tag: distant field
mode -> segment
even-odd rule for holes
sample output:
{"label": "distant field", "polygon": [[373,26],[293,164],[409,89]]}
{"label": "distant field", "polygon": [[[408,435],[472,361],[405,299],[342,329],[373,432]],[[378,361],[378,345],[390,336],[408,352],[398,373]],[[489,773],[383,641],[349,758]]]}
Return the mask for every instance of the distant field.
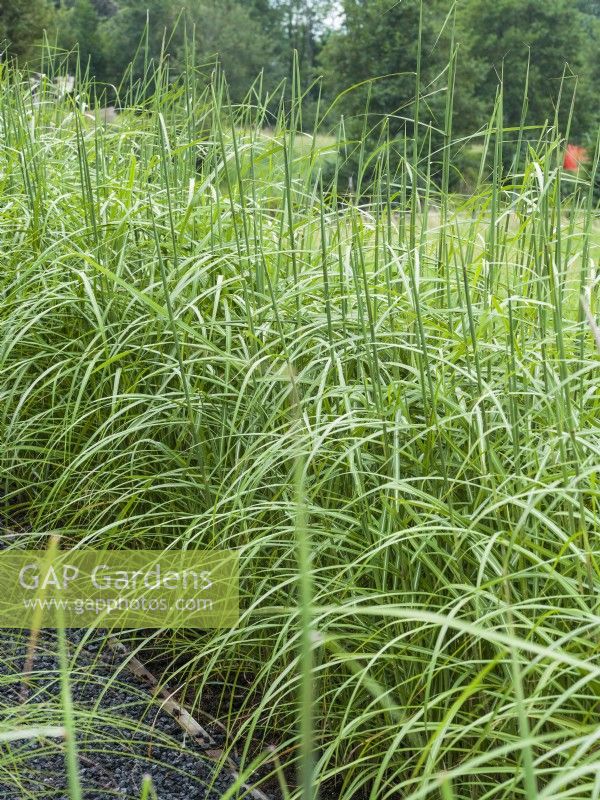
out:
{"label": "distant field", "polygon": [[[275,798],[306,798],[309,780],[322,788],[323,798],[486,800],[597,798],[598,767],[600,549],[598,543],[600,449],[598,355],[594,341],[600,237],[597,206],[584,181],[575,195],[560,168],[555,134],[526,155],[525,168],[504,183],[485,177],[468,196],[441,190],[450,155],[443,155],[441,180],[411,156],[388,175],[384,151],[365,166],[359,198],[338,177],[345,164],[332,134],[305,135],[280,125],[265,129],[260,109],[228,109],[214,96],[164,90],[142,115],[125,111],[115,124],[94,124],[65,101],[32,102],[25,82],[5,70],[0,83],[0,253],[0,471],[2,494],[0,517],[28,545],[46,546],[48,534],[59,534],[64,546],[236,548],[242,565],[240,626],[223,632],[166,631],[146,644],[161,679],[177,688],[200,720],[208,702],[241,766],[240,774]],[[65,707],[36,702],[21,706],[18,724],[59,724]],[[27,768],[2,744],[0,765],[10,777]],[[74,727],[82,738],[93,730],[94,718],[74,710]],[[8,713],[0,721],[0,734],[15,729]]]}

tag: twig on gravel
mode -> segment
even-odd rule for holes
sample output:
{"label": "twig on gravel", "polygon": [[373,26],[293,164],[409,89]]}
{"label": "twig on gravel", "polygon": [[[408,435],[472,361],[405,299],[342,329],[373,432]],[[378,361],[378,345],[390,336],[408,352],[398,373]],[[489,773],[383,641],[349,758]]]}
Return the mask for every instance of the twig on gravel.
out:
{"label": "twig on gravel", "polygon": [[126,657],[126,665],[131,672],[145,683],[154,695],[160,696],[163,700],[161,707],[178,722],[183,729],[187,732],[202,749],[207,749],[216,744],[213,738],[173,697],[173,693],[165,686],[160,686],[157,679],[128,649],[124,644],[111,637],[108,641],[110,648],[114,651]]}
{"label": "twig on gravel", "polygon": [[25,703],[29,697],[30,685],[30,677],[33,670],[33,666],[35,653],[39,636],[39,630],[32,629],[28,640],[26,655],[22,672],[22,679],[20,691],[19,693],[21,702]]}
{"label": "twig on gravel", "polygon": [[[169,715],[173,717],[182,728],[205,753],[213,761],[226,761],[230,773],[234,779],[240,778],[237,766],[231,757],[225,754],[223,749],[218,747],[212,736],[198,723],[196,719],[173,698],[173,692],[169,690],[167,686],[161,686],[156,678],[144,665],[140,660],[133,655],[127,646],[113,637],[108,637],[107,642],[110,649],[124,657],[124,663],[131,672],[145,683],[154,696],[160,696],[163,701],[161,706]],[[271,800],[268,796],[259,789],[253,788],[244,783],[243,786],[254,800]]]}

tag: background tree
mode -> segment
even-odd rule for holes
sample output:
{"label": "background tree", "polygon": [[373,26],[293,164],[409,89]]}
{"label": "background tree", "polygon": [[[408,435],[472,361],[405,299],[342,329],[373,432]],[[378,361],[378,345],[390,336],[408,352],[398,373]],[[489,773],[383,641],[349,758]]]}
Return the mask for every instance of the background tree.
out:
{"label": "background tree", "polygon": [[53,26],[54,18],[54,7],[46,0],[0,0],[0,45],[3,50],[23,61],[37,58],[37,46],[42,39],[44,30],[48,30]]}
{"label": "background tree", "polygon": [[212,65],[218,60],[222,67],[227,80],[231,97],[236,102],[242,100],[253,82],[264,69],[267,82],[272,85],[277,77],[270,74],[277,61],[275,41],[264,32],[256,19],[243,4],[229,0],[201,0],[191,5],[189,13],[189,21],[195,28],[195,37],[197,50],[196,57],[199,64]]}
{"label": "background tree", "polygon": [[186,9],[172,0],[119,0],[117,12],[102,22],[98,30],[98,43],[103,55],[105,68],[100,75],[101,79],[117,86],[132,60],[134,77],[139,77],[143,74],[144,56],[141,52],[135,55],[140,44],[147,39],[148,47],[148,57],[157,60],[166,44],[166,54],[175,55],[180,51],[183,37]]}
{"label": "background tree", "polygon": [[297,53],[301,70],[310,78],[315,69],[322,40],[326,32],[326,21],[335,3],[329,0],[275,0],[275,8],[280,12],[282,39],[286,50],[288,66],[288,74],[292,74],[293,52]]}
{"label": "background tree", "polygon": [[269,59],[265,72],[269,85],[273,86],[285,77],[290,87],[295,53],[297,56],[303,85],[307,86],[317,75],[319,54],[329,32],[328,22],[337,4],[336,0],[247,0],[245,6],[252,17],[260,27],[263,34],[270,42]]}
{"label": "background tree", "polygon": [[[417,57],[419,34],[420,0],[406,0],[400,3],[389,0],[345,0],[344,5],[344,23],[342,29],[329,35],[320,59],[329,96],[334,97],[349,87],[363,85],[345,96],[341,108],[346,115],[362,116],[368,95],[370,99],[370,113],[373,121],[387,114],[394,115],[390,121],[392,131],[404,130],[411,115],[415,97]],[[450,26],[445,24],[449,6],[446,0],[431,0],[423,5],[421,83],[421,119],[437,126],[443,124],[445,101],[446,68],[450,53]],[[465,125],[473,118],[475,108],[472,91],[474,78],[471,71],[465,69],[458,99],[461,119]],[[379,78],[370,84],[364,84],[372,78]]]}
{"label": "background tree", "polygon": [[526,74],[530,57],[527,123],[542,124],[547,120],[552,121],[566,64],[568,78],[563,86],[560,120],[564,131],[567,124],[570,101],[577,76],[577,97],[571,131],[575,136],[581,135],[594,125],[594,95],[597,90],[592,81],[592,61],[597,58],[598,40],[594,42],[585,23],[584,15],[565,0],[469,0],[460,13],[460,37],[467,59],[476,67],[479,77],[478,93],[483,103],[482,119],[487,119],[500,77],[504,74],[504,121],[507,126],[519,125],[521,117]]}
{"label": "background tree", "polygon": [[[243,0],[0,0],[0,36],[16,57],[32,59],[45,29],[58,25],[58,43],[66,49],[78,47],[84,67],[89,60],[92,75],[100,82],[118,85],[133,58],[132,78],[141,78],[146,60],[158,60],[163,50],[175,72],[185,67],[186,40],[194,39],[196,63],[204,65],[205,80],[218,59],[224,69],[233,101],[241,100],[258,74],[263,72],[263,86],[270,91],[285,78],[289,97],[295,52],[298,56],[304,89],[322,71],[324,91],[330,100],[354,86],[335,106],[335,114],[343,112],[350,136],[362,134],[365,106],[369,96],[368,129],[387,117],[391,135],[401,141],[404,132],[412,133],[410,120],[414,112],[415,81],[421,0]],[[456,6],[455,45],[460,46],[454,98],[454,133],[470,133],[487,123],[501,74],[504,78],[504,117],[507,127],[520,123],[527,64],[530,57],[527,123],[540,124],[553,119],[563,73],[567,62],[560,121],[565,131],[572,90],[577,82],[577,99],[570,133],[576,139],[594,138],[598,119],[597,88],[600,83],[600,0],[461,0]],[[452,23],[447,19],[452,0],[422,0],[422,60],[420,121],[430,126],[434,140],[444,123],[447,75]],[[339,9],[342,13],[342,26],[330,24]],[[135,55],[142,41],[148,47]],[[310,126],[310,110],[303,120]],[[61,6],[55,13],[52,3]]]}
{"label": "background tree", "polygon": [[118,12],[118,6],[116,0],[92,0],[92,4],[97,13],[100,18],[109,18]]}
{"label": "background tree", "polygon": [[89,64],[93,75],[102,73],[103,54],[98,46],[98,28],[100,17],[92,0],[75,0],[74,5],[68,9],[64,9],[59,12],[59,43],[63,44],[67,49],[75,48],[74,61],[78,53],[82,70]]}
{"label": "background tree", "polygon": [[577,0],[576,7],[581,11],[588,14],[598,17],[600,17],[600,0]]}
{"label": "background tree", "polygon": [[133,64],[133,79],[142,77],[145,60],[152,59],[156,62],[163,55],[168,58],[174,72],[185,67],[185,40],[196,42],[196,63],[205,67],[205,75],[210,72],[218,60],[224,69],[233,100],[241,100],[263,68],[269,69],[272,63],[272,40],[263,33],[258,23],[243,4],[234,0],[189,0],[185,2],[170,0],[119,0],[117,11],[99,23],[97,38],[102,59],[97,58],[94,63],[98,67],[97,78],[112,84],[118,84],[140,44],[144,44]]}

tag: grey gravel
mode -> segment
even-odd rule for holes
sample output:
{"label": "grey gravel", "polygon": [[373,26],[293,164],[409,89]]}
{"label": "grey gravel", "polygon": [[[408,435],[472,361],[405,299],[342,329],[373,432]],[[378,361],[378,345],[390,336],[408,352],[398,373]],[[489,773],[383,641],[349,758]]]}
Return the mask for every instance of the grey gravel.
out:
{"label": "grey gravel", "polygon": [[[70,652],[70,682],[76,716],[82,724],[77,725],[81,781],[85,800],[103,800],[107,798],[139,800],[144,775],[151,775],[159,800],[217,800],[231,784],[233,778],[225,771],[217,774],[215,766],[170,716],[161,710],[158,702],[151,703],[149,693],[130,672],[118,670],[120,658],[107,649],[99,650],[103,637],[86,643],[79,654],[74,655],[85,631],[68,630],[67,635]],[[45,630],[40,633],[26,699],[21,696],[28,631],[5,630],[0,633],[2,690],[0,697],[0,711],[5,727],[22,725],[25,715],[29,724],[58,725],[62,723],[56,632]],[[2,746],[0,764],[0,800],[69,800],[63,745],[61,740],[23,740]]]}

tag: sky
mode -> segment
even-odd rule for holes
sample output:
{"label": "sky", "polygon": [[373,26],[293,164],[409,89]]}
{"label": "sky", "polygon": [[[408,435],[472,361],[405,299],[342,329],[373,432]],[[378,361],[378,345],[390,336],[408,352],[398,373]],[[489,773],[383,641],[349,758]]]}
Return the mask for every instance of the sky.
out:
{"label": "sky", "polygon": [[336,30],[340,28],[343,22],[343,14],[341,2],[336,2],[330,14],[327,16],[325,21],[327,26],[332,29]]}

